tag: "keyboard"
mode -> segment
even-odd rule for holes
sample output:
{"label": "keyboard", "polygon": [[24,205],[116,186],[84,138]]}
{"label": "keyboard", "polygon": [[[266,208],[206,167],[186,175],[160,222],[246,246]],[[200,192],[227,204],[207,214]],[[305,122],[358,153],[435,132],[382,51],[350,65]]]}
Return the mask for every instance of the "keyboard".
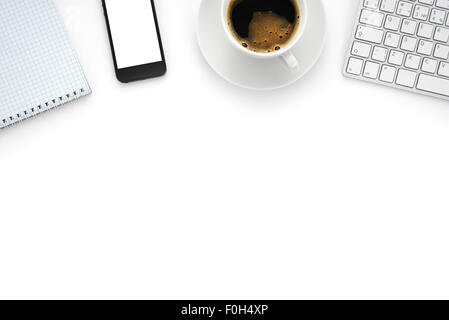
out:
{"label": "keyboard", "polygon": [[361,4],[350,46],[345,62],[343,74],[349,77],[423,94],[434,96],[449,100],[449,0],[361,0]]}

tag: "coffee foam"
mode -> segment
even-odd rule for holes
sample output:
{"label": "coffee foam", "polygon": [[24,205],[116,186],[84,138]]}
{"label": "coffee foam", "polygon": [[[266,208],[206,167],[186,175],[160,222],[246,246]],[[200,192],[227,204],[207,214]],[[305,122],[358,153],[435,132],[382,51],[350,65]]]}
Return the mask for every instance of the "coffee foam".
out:
{"label": "coffee foam", "polygon": [[272,11],[257,11],[253,12],[251,20],[249,24],[248,33],[248,37],[243,37],[239,36],[234,28],[231,17],[234,5],[239,3],[245,0],[235,1],[230,6],[228,12],[228,25],[237,41],[239,41],[243,47],[255,52],[264,53],[274,52],[286,46],[295,34],[300,24],[300,13],[295,1],[296,17],[296,21],[292,22],[289,21],[284,17]]}
{"label": "coffee foam", "polygon": [[247,39],[242,39],[242,45],[247,47],[250,50],[258,52],[269,52],[278,50],[287,42],[288,42],[294,30],[294,25],[289,22],[283,17],[273,12],[269,11],[270,12],[255,12],[249,26],[249,35]]}

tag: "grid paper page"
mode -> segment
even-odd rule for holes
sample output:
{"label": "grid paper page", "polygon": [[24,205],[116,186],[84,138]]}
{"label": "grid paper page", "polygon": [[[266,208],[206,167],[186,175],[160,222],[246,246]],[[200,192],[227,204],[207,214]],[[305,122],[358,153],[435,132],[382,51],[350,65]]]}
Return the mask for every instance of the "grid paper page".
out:
{"label": "grid paper page", "polygon": [[83,96],[88,95],[91,91],[70,41],[62,20],[52,0],[0,0],[0,128],[4,127]]}

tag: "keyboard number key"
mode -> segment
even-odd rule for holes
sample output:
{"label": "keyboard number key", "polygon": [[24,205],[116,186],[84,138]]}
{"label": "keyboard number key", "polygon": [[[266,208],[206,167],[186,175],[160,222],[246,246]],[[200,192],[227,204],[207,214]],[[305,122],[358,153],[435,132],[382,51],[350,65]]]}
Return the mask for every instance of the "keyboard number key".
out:
{"label": "keyboard number key", "polygon": [[445,11],[440,10],[436,9],[432,9],[430,20],[430,22],[436,23],[437,24],[441,24],[441,26],[444,22],[445,16]]}
{"label": "keyboard number key", "polygon": [[429,7],[424,6],[420,5],[416,5],[415,8],[413,16],[416,19],[426,21],[428,20],[430,10]]}
{"label": "keyboard number key", "polygon": [[382,0],[382,2],[380,8],[381,10],[386,12],[393,13],[395,10],[397,2],[397,0]]}
{"label": "keyboard number key", "polygon": [[396,72],[396,68],[391,66],[384,65],[381,70],[379,78],[379,80],[384,82],[393,83]]}
{"label": "keyboard number key", "polygon": [[397,76],[396,80],[396,84],[407,87],[412,88],[414,87],[417,76],[416,72],[408,71],[409,70],[400,69]]}
{"label": "keyboard number key", "polygon": [[349,60],[347,68],[347,73],[355,75],[360,75],[362,70],[363,64],[363,60],[351,57]]}
{"label": "keyboard number key", "polygon": [[403,16],[410,17],[413,9],[413,4],[404,1],[400,1],[397,10],[397,14]]}
{"label": "keyboard number key", "polygon": [[380,66],[378,63],[367,61],[365,65],[364,71],[363,74],[364,77],[372,79],[376,79],[377,77]]}
{"label": "keyboard number key", "polygon": [[449,9],[449,0],[436,0],[436,6],[440,8],[447,9]]}

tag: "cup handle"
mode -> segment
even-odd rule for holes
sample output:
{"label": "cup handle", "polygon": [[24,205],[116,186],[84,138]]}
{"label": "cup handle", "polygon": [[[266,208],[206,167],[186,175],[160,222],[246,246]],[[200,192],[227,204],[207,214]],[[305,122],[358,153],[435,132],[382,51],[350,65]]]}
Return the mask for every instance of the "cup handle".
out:
{"label": "cup handle", "polygon": [[295,73],[299,71],[300,70],[300,66],[298,61],[296,57],[289,51],[282,55],[281,57],[285,64],[292,73]]}

